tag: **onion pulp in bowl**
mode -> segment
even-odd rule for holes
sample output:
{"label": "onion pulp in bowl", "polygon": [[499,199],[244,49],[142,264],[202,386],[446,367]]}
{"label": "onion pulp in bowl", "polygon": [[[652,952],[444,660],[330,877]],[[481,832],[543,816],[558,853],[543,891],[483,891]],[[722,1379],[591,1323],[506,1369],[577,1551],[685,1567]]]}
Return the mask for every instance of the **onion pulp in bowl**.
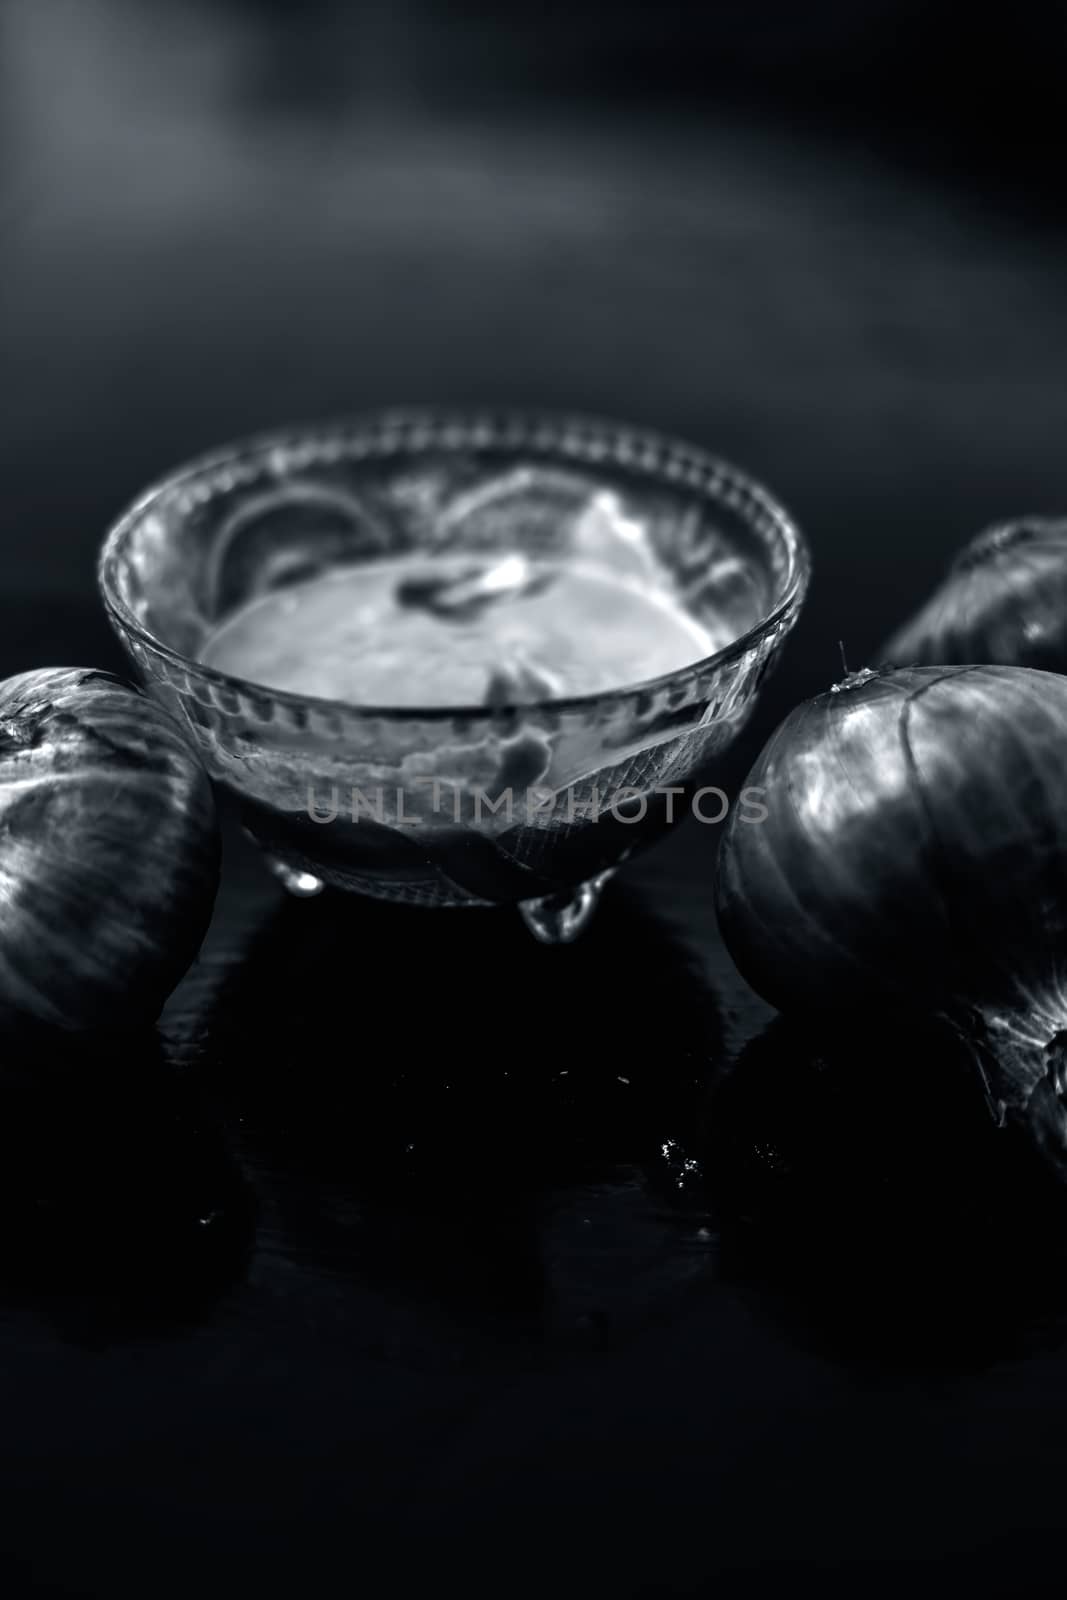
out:
{"label": "onion pulp in bowl", "polygon": [[507,704],[608,692],[629,681],[653,679],[690,664],[730,641],[693,619],[661,588],[616,572],[613,566],[570,561],[532,562],[519,553],[503,553],[472,564],[470,556],[430,559],[417,555],[364,563],[335,571],[260,597],[235,612],[204,644],[202,660],[228,673],[273,688],[327,699],[404,708]]}
{"label": "onion pulp in bowl", "polygon": [[101,557],[100,584],[112,621],[149,685],[193,728],[211,775],[239,796],[246,825],[281,869],[315,882],[423,905],[562,904],[665,830],[713,759],[735,739],[801,607],[809,578],[806,546],[789,517],[761,487],[732,467],[691,447],[606,423],[522,414],[452,416],[413,412],[252,440],[191,466],[150,491],[113,529]]}

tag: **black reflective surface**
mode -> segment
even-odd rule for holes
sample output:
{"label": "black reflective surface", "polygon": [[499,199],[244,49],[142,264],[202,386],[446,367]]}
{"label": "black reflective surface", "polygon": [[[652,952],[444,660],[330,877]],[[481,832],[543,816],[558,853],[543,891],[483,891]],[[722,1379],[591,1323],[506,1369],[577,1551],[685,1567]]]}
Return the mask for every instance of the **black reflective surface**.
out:
{"label": "black reflective surface", "polygon": [[[940,1582],[1033,1593],[1059,1562],[1066,1407],[1061,1205],[996,1130],[951,1048],[884,1019],[801,1037],[746,993],[717,942],[710,894],[717,829],[690,824],[618,877],[585,943],[542,949],[507,915],[286,901],[230,820],[224,886],[210,940],[152,1036],[41,1061],[5,1045],[0,1080],[0,1535],[10,1594],[415,1593],[446,1580],[486,1595],[774,1593],[803,1579],[856,1596]],[[563,22],[478,20],[450,34],[432,8],[282,6],[74,6],[13,0],[0,13],[0,225],[3,229],[0,668],[119,662],[92,590],[93,555],[108,519],[147,482],[194,452],[264,425],[399,402],[555,404],[674,430],[745,464],[777,490],[809,533],[817,572],[809,608],[744,746],[717,779],[732,794],[761,739],[788,706],[839,676],[839,638],[853,667],[908,613],[963,538],[1002,516],[1063,509],[1067,304],[1041,82],[1017,63],[1057,60],[1037,6],[1003,44],[997,119],[977,114],[997,54],[978,28],[941,121],[935,87],[955,26],[939,7],[915,100],[870,58],[916,61],[914,8],[888,6],[857,36],[840,7],[760,69],[789,19],[769,5],[761,34],[738,13],[720,77],[753,89],[640,94],[633,62],[680,86],[682,53],[594,6]],[[778,91],[821,37],[825,119]]]}

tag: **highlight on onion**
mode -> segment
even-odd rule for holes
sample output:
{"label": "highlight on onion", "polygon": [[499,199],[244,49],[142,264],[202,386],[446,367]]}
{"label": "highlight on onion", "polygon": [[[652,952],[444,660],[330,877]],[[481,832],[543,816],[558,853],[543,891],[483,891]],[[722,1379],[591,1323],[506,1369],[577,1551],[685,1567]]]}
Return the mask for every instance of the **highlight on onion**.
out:
{"label": "highlight on onion", "polygon": [[[970,1051],[997,1119],[1020,1123],[1061,1175],[1067,1177],[1067,678],[1031,669],[984,665],[862,671],[793,711],[772,736],[746,782],[763,788],[767,819],[757,824],[734,812],[722,837],[716,899],[724,940],[743,976],[762,996],[783,1011],[840,1015],[862,1011],[874,1029],[880,1016],[925,1013],[947,1023]],[[901,1060],[901,1084],[922,1105],[922,1063]]]}
{"label": "highlight on onion", "polygon": [[916,615],[890,639],[881,652],[881,660],[899,665],[989,663],[1025,666],[1057,672],[1067,671],[1067,518],[1030,517],[1004,522],[983,531],[960,552],[940,586]]}
{"label": "highlight on onion", "polygon": [[210,782],[176,722],[153,702],[103,671],[71,668],[31,671],[0,682],[0,1019],[9,1026],[30,1020],[65,1029],[116,1028],[152,1021],[195,956],[207,929],[219,880],[219,838]]}

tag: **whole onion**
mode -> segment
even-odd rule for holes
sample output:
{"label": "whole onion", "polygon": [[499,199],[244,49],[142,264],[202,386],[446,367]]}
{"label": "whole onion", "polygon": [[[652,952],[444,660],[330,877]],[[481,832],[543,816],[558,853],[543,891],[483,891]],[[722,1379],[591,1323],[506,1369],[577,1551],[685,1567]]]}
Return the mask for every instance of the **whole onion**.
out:
{"label": "whole onion", "polygon": [[[778,1009],[843,1015],[864,1007],[875,1029],[880,1015],[925,1012],[947,1021],[968,1044],[998,1118],[1019,1120],[1067,1176],[1067,678],[1026,668],[977,666],[864,671],[795,710],[774,733],[746,782],[764,791],[765,821],[747,821],[748,812],[734,812],[721,841],[717,904],[724,938],[741,972]],[[901,1062],[901,1073],[916,1083],[915,1063]]]}
{"label": "whole onion", "polygon": [[1060,672],[1067,671],[1067,519],[1031,517],[1006,522],[985,530],[960,552],[939,588],[914,617],[892,637],[881,652],[881,660],[901,665],[918,664],[994,663],[1025,666]]}
{"label": "whole onion", "polygon": [[103,672],[84,669],[48,669],[21,674],[0,683],[0,1014],[6,1022],[28,1019],[69,1029],[127,1025],[152,1020],[194,957],[208,926],[218,881],[219,841],[210,782],[175,722],[150,700]]}

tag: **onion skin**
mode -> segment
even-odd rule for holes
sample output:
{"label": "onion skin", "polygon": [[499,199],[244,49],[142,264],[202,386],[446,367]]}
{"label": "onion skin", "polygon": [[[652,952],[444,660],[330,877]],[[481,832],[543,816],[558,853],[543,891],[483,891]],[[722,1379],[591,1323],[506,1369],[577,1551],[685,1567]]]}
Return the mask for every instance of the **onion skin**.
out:
{"label": "onion skin", "polygon": [[219,876],[219,837],[210,782],[177,724],[153,702],[103,671],[62,667],[25,673],[0,683],[0,1017],[8,1027],[41,1024],[67,1030],[136,1026],[153,1021],[199,949],[211,917]]}
{"label": "onion skin", "polygon": [[747,982],[780,1010],[802,1013],[865,1010],[877,1026],[877,1007],[938,1016],[967,1041],[999,1120],[1020,1121],[1064,1177],[1067,1172],[1067,678],[1034,669],[992,666],[865,671],[793,711],[772,737],[745,782],[765,790],[766,821],[756,824],[734,811],[722,838],[717,890],[720,924],[727,947]]}
{"label": "onion skin", "polygon": [[996,525],[982,532],[960,552],[944,580],[920,611],[887,642],[879,659],[901,665],[993,663],[1067,673],[1067,518],[1029,517]]}

